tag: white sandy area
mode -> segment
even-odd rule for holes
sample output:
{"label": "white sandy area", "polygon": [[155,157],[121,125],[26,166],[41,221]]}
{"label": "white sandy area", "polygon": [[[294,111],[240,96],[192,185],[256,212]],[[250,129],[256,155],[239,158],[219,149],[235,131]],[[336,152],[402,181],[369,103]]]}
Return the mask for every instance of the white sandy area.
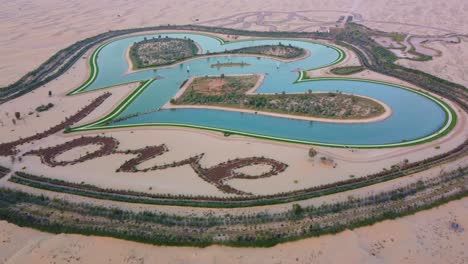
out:
{"label": "white sandy area", "polygon": [[[437,208],[394,220],[389,220],[366,227],[345,231],[335,235],[329,235],[282,244],[269,248],[234,248],[222,246],[212,246],[205,248],[177,247],[165,247],[141,244],[112,238],[66,234],[48,234],[28,228],[22,228],[3,221],[0,222],[0,261],[6,263],[164,263],[197,263],[210,264],[221,263],[225,264],[244,263],[379,263],[467,263],[468,253],[466,252],[468,219],[468,198],[451,202]],[[461,234],[450,228],[451,223],[456,223],[465,229]]]}
{"label": "white sandy area", "polygon": [[[0,114],[0,127],[1,141],[4,142],[18,139],[20,137],[26,137],[31,135],[36,132],[40,132],[58,124],[68,117],[73,115],[93,100],[108,90],[113,95],[109,98],[89,115],[75,125],[85,124],[100,118],[116,107],[119,102],[138,86],[138,83],[122,85],[108,89],[103,89],[92,92],[71,96],[66,96],[66,94],[80,86],[87,78],[89,74],[89,66],[87,60],[90,51],[84,56],[86,59],[81,59],[76,63],[65,73],[53,81],[40,87],[40,88],[24,95],[19,98],[5,103],[1,105]],[[46,111],[37,113],[35,107],[52,102],[55,106]],[[16,125],[13,125],[12,121],[15,112],[21,112],[21,120],[17,120]],[[52,96],[48,96],[48,91],[52,91]],[[29,111],[34,113],[28,116]]]}
{"label": "white sandy area", "polygon": [[272,167],[273,166],[263,164],[260,164],[256,165],[252,165],[244,167],[243,167],[233,170],[237,173],[241,173],[253,176],[256,176],[261,175],[270,171]]}
{"label": "white sandy area", "polygon": [[389,32],[409,32],[413,34],[440,34],[452,32],[467,34],[468,18],[462,14],[468,12],[468,2],[461,0],[437,1],[424,1],[420,0],[412,1],[398,0],[390,2],[382,0],[373,1],[363,0],[354,1],[355,6],[353,11],[359,13],[363,18],[360,22],[370,27]]}
{"label": "white sandy area", "polygon": [[418,56],[407,52],[405,50],[399,49],[388,49],[398,57],[401,58],[418,59]]}
{"label": "white sandy area", "polygon": [[74,160],[93,152],[98,151],[101,149],[101,145],[96,144],[94,145],[88,145],[78,148],[71,149],[64,152],[55,157],[56,162],[57,161],[69,161]]}
{"label": "white sandy area", "polygon": [[461,43],[458,44],[441,42],[432,42],[425,45],[441,52],[441,56],[434,56],[432,60],[423,62],[407,60],[398,60],[398,64],[411,68],[415,68],[436,76],[468,87],[468,66],[466,65],[468,58],[468,38],[461,38]]}
{"label": "white sandy area", "polygon": [[391,48],[395,49],[404,48],[404,45],[394,40],[390,37],[383,37],[380,36],[376,37],[372,37],[372,39],[376,41],[379,45],[383,46],[386,48]]}

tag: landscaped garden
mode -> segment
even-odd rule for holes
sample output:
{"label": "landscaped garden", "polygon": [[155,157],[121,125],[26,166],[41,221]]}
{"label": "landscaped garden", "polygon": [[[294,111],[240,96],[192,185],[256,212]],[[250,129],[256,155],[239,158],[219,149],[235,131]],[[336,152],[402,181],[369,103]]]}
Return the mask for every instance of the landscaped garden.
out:
{"label": "landscaped garden", "polygon": [[239,54],[256,54],[274,57],[284,59],[291,59],[298,58],[305,55],[307,53],[304,49],[290,45],[284,45],[280,42],[279,44],[275,45],[262,45],[237,49],[226,51],[226,53]]}
{"label": "landscaped garden", "polygon": [[[199,56],[203,56],[194,41],[188,38],[181,39],[177,38],[161,37],[146,38],[142,41],[134,43],[129,50],[129,54],[133,67],[138,69],[143,68],[154,67],[168,65],[190,58]],[[205,55],[228,54],[243,54],[260,55],[283,59],[293,59],[298,58],[306,54],[305,50],[291,45],[284,45],[280,43],[276,45],[264,45],[228,50],[221,52],[211,52],[207,50]],[[214,67],[223,67],[246,66],[250,64],[244,63],[218,63],[211,66]]]}
{"label": "landscaped garden", "polygon": [[170,102],[179,105],[199,105],[216,106],[272,112],[284,114],[325,118],[344,119],[362,119],[375,117],[384,113],[384,107],[375,101],[367,98],[335,92],[321,93],[313,93],[310,91],[304,94],[246,94],[248,90],[254,87],[259,78],[259,75],[233,76],[223,76],[216,77],[199,77],[194,79],[182,95],[178,98]]}
{"label": "landscaped garden", "polygon": [[143,40],[143,41],[134,43],[130,48],[130,57],[135,68],[140,68],[153,67],[171,64],[178,61],[195,56],[199,50],[193,41],[194,40],[171,38],[152,38]]}
{"label": "landscaped garden", "polygon": [[365,68],[361,66],[346,66],[344,67],[338,67],[331,69],[331,72],[338,75],[349,75],[361,72],[361,71],[365,70]]}

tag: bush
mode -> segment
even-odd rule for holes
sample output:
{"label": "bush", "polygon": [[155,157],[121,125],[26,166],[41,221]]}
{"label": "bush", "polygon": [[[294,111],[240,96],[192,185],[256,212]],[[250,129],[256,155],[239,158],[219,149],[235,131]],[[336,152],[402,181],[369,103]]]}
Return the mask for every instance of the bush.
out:
{"label": "bush", "polygon": [[48,105],[42,105],[37,107],[36,110],[37,112],[41,112],[46,111],[54,106],[54,104],[50,103],[46,104]]}
{"label": "bush", "polygon": [[292,210],[295,215],[299,215],[303,213],[304,210],[303,209],[299,204],[293,204],[292,206]]}
{"label": "bush", "polygon": [[344,67],[339,67],[331,69],[331,72],[338,75],[349,75],[363,71],[366,69],[362,66],[346,66]]}
{"label": "bush", "polygon": [[308,154],[310,158],[314,158],[318,153],[314,148],[310,148]]}

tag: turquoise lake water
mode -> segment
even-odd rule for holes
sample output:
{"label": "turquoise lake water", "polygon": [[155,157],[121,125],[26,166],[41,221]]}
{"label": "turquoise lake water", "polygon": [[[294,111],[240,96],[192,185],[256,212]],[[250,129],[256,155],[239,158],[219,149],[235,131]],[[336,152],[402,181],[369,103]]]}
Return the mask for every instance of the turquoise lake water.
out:
{"label": "turquoise lake water", "polygon": [[[111,42],[100,51],[97,61],[99,69],[99,73],[96,79],[86,90],[87,91],[128,82],[148,80],[157,76],[161,78],[155,81],[119,115],[126,116],[133,113],[149,111],[160,108],[174,96],[183,82],[191,76],[244,74],[261,73],[267,74],[265,80],[256,92],[261,93],[285,93],[335,91],[371,97],[380,100],[392,108],[393,113],[391,117],[380,122],[361,124],[343,124],[306,121],[236,112],[204,109],[189,109],[163,110],[131,118],[123,121],[112,123],[112,125],[123,125],[149,123],[168,123],[187,124],[226,129],[296,140],[324,143],[365,145],[372,144],[389,144],[416,139],[432,134],[443,126],[446,116],[442,108],[430,99],[396,86],[351,80],[328,80],[294,83],[298,76],[298,69],[305,70],[323,67],[336,61],[340,55],[335,49],[319,44],[293,40],[259,40],[228,43],[223,45],[216,39],[208,36],[195,34],[159,34],[163,37],[182,38],[186,37],[192,39],[202,47],[204,53],[222,51],[244,47],[279,43],[301,47],[310,51],[312,55],[302,60],[286,63],[271,59],[248,56],[227,56],[196,59],[170,68],[151,69],[127,74],[128,65],[125,59],[126,49],[135,42],[158,36],[158,34],[125,38]],[[211,68],[210,65],[219,62],[245,62],[251,66],[239,67]]]}

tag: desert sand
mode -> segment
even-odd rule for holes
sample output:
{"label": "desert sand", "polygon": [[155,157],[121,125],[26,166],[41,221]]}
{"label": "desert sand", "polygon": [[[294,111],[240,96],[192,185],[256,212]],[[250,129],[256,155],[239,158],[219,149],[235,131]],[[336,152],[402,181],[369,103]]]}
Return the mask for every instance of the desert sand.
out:
{"label": "desert sand", "polygon": [[457,44],[441,42],[434,42],[424,45],[426,46],[440,52],[440,56],[434,56],[431,61],[421,62],[402,59],[398,61],[398,64],[411,68],[415,68],[465,86],[466,88],[468,85],[468,68],[466,65],[466,60],[468,57],[468,38],[465,37],[460,38],[461,42]]}
{"label": "desert sand", "polygon": [[[2,3],[2,16],[0,16],[0,39],[2,62],[0,66],[0,86],[6,85],[18,79],[25,73],[33,69],[59,50],[79,40],[110,30],[166,24],[188,24],[192,23],[259,30],[316,30],[321,26],[334,26],[339,17],[353,14],[357,22],[386,31],[398,31],[422,34],[468,33],[468,3],[463,0],[433,1],[416,0],[411,2],[400,0],[394,1],[390,4],[384,0],[335,0],[331,1],[303,0],[290,2],[278,0],[260,1],[219,1],[213,0],[191,1],[187,0],[159,1],[150,1],[146,0],[130,3],[124,0],[115,0],[67,2],[56,0],[33,1],[29,0]],[[468,61],[465,57],[464,62]]]}
{"label": "desert sand", "polygon": [[166,247],[147,245],[110,238],[63,234],[49,234],[27,228],[22,228],[0,220],[0,248],[0,262],[5,263],[168,263],[238,264],[257,263],[403,263],[466,263],[468,259],[466,248],[468,241],[467,230],[461,231],[451,227],[453,222],[466,229],[468,225],[468,198],[465,199],[451,202],[429,211],[425,211],[399,219],[385,221],[372,226],[345,231],[336,235],[330,235],[282,244],[271,248],[232,248],[220,246],[211,246],[206,248]]}
{"label": "desert sand", "polygon": [[[113,29],[149,26],[164,24],[195,24],[262,30],[296,30],[313,31],[323,26],[334,26],[340,16],[354,15],[354,20],[365,25],[387,31],[398,31],[424,35],[431,34],[468,33],[468,2],[462,0],[434,1],[382,1],[344,0],[322,1],[216,1],[212,0],[192,1],[185,0],[132,2],[117,0],[67,2],[55,0],[32,1],[20,0],[3,3],[0,18],[1,47],[0,86],[9,84],[36,67],[59,50],[79,40]],[[331,236],[301,240],[266,249],[244,249],[214,246],[205,249],[160,247],[107,238],[49,234],[0,222],[0,262],[13,263],[152,263],[157,261],[175,263],[337,263],[459,263],[468,262],[466,250],[467,232],[458,233],[450,228],[452,221],[468,228],[468,198],[393,221],[388,221]],[[259,194],[274,193],[346,179],[351,175],[363,176],[401,162],[404,158],[414,161],[447,151],[467,139],[467,114],[452,104],[460,116],[456,127],[448,136],[427,144],[396,149],[357,150],[316,147],[320,155],[333,159],[338,165],[335,169],[307,157],[308,146],[279,143],[236,136],[226,138],[222,134],[190,129],[160,128],[114,130],[103,133],[121,139],[121,149],[166,143],[170,151],[151,163],[165,163],[206,152],[202,162],[202,166],[211,166],[230,158],[263,155],[278,159],[291,165],[286,172],[280,175],[255,181],[236,179],[229,183],[234,187]],[[47,172],[48,177],[77,182],[85,181],[103,187],[129,189],[159,193],[227,195],[203,181],[187,166],[138,176],[138,181],[133,180],[136,174],[125,173],[115,176],[115,167],[126,159],[123,155],[113,155],[82,164],[51,169],[41,163],[37,157],[27,157],[10,167],[15,170],[25,169],[39,175]],[[73,113],[104,92],[100,91],[70,97],[64,95],[78,86],[86,79],[89,70],[86,59],[81,59],[66,73],[44,87],[0,106],[0,127],[1,143],[47,129]],[[464,85],[468,85],[468,43],[465,37],[460,44],[432,43],[427,45],[442,52],[430,62],[399,61],[403,64],[417,68]],[[111,89],[113,95],[100,107],[78,124],[84,124],[101,117],[113,109],[137,84],[131,84]],[[302,201],[303,205],[346,199],[350,195],[363,195],[416,181],[422,174],[411,178],[362,189],[354,193],[343,193],[310,201]],[[21,146],[21,153],[35,148],[52,146],[80,136],[59,133],[39,142]],[[187,210],[175,207],[143,206],[132,204],[127,209],[144,210],[150,209],[178,213],[204,213],[200,208]],[[351,76],[395,82],[417,88],[404,82],[368,71]],[[431,177],[446,169],[467,165],[468,158],[433,170],[423,177]],[[51,102],[56,106],[38,116],[26,114],[36,107]],[[25,117],[14,126],[10,121],[14,111],[21,111]],[[257,208],[252,210],[287,210],[292,206],[287,204],[272,208]],[[358,65],[356,57],[350,56],[342,65]],[[308,74],[329,76],[329,67]],[[0,185],[28,189],[7,182],[5,178],[0,181]],[[61,159],[78,155],[76,151],[62,154]],[[8,158],[0,158],[0,165],[11,164]],[[249,169],[254,172],[263,170],[259,167]],[[47,94],[49,90],[54,91],[51,98]],[[168,175],[183,175],[177,179]],[[86,170],[94,173],[81,173]],[[97,204],[107,203],[101,200]]]}

